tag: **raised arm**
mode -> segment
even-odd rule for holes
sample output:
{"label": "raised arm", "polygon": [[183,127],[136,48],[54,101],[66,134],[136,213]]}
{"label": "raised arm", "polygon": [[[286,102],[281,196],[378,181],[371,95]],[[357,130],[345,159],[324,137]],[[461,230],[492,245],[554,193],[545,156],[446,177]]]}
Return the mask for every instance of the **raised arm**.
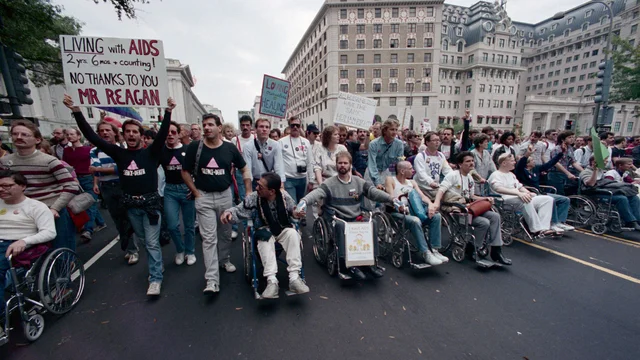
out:
{"label": "raised arm", "polygon": [[560,152],[557,153],[551,160],[541,165],[540,166],[540,172],[544,172],[548,171],[555,166],[564,155],[564,153]]}
{"label": "raised arm", "polygon": [[469,111],[470,110],[466,110],[464,119],[463,120],[464,125],[463,130],[461,141],[461,151],[467,151],[470,147],[469,135],[470,129],[471,117]]}
{"label": "raised arm", "polygon": [[113,158],[117,158],[117,154],[121,149],[118,145],[110,144],[99,137],[86,120],[79,107],[74,105],[72,98],[69,95],[65,94],[63,104],[71,110],[75,119],[79,129],[87,140]]}
{"label": "raised arm", "polygon": [[175,102],[171,97],[167,101],[167,107],[159,130],[157,135],[149,149],[152,154],[157,154],[158,159],[159,158],[167,137],[168,135],[171,119],[171,115],[172,111],[176,106]]}

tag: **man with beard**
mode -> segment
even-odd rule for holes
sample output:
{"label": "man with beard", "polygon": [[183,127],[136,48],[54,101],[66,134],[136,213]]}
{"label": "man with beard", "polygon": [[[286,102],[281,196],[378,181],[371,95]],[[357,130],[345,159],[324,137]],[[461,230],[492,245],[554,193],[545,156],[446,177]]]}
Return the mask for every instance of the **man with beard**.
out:
{"label": "man with beard", "polygon": [[286,178],[285,189],[289,195],[293,198],[294,203],[303,197],[307,188],[307,181],[313,177],[313,171],[311,146],[308,140],[300,136],[301,128],[301,122],[298,117],[294,116],[289,119],[290,136],[286,136],[278,141],[282,149],[282,154]]}
{"label": "man with beard", "polygon": [[52,135],[51,142],[53,146],[53,150],[56,157],[61,160],[63,156],[65,147],[71,146],[67,139],[66,129],[61,128],[57,128],[53,130]]}
{"label": "man with beard", "polygon": [[158,193],[158,167],[161,153],[168,133],[171,120],[171,113],[177,104],[169,97],[162,124],[154,141],[149,147],[143,148],[142,134],[144,130],[141,124],[135,120],[128,120],[123,123],[124,136],[127,149],[106,142],[93,131],[78,106],[74,106],[71,96],[65,95],[64,104],[72,110],[78,126],[85,137],[116,161],[118,173],[124,194],[122,199],[123,205],[127,207],[127,213],[132,226],[137,237],[145,242],[148,257],[149,279],[148,296],[159,296],[163,277],[162,253],[159,240],[161,228],[161,199]]}
{"label": "man with beard", "polygon": [[[253,119],[248,115],[242,115],[239,120],[239,124],[241,132],[240,135],[235,136],[231,141],[237,148],[242,156],[244,157],[244,148],[256,138],[252,133]],[[238,189],[237,198],[237,202],[243,201],[241,200],[245,198],[246,191],[242,176],[240,169],[235,168],[235,179]],[[234,223],[232,229],[232,238],[237,238],[237,224]]]}
{"label": "man with beard", "polygon": [[[354,222],[361,213],[361,201],[364,196],[372,201],[393,204],[393,198],[385,192],[376,188],[371,182],[351,175],[352,169],[352,157],[347,151],[341,151],[336,154],[336,163],[338,175],[328,178],[315,190],[305,196],[294,211],[294,217],[306,216],[304,212],[298,211],[308,205],[324,200],[323,207],[323,215],[328,224],[334,224],[333,215],[347,222]],[[378,278],[383,276],[383,270],[375,265],[370,267],[352,267],[348,269],[350,276],[359,280],[366,279],[363,270],[370,272],[372,276]],[[338,245],[340,261],[344,260],[345,252],[344,223],[340,221],[335,221],[334,239]],[[374,256],[378,256],[378,242],[373,240]],[[341,265],[341,270],[347,267]],[[378,233],[374,227],[374,234]]]}

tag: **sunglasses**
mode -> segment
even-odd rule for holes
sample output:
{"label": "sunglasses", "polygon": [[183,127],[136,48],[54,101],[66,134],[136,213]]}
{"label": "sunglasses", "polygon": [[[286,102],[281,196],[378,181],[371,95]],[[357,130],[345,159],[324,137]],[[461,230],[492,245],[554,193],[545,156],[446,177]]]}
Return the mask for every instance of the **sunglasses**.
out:
{"label": "sunglasses", "polygon": [[294,128],[298,128],[302,125],[300,124],[290,124],[290,127]]}
{"label": "sunglasses", "polygon": [[175,130],[171,130],[168,132],[172,135],[175,135],[179,133]]}

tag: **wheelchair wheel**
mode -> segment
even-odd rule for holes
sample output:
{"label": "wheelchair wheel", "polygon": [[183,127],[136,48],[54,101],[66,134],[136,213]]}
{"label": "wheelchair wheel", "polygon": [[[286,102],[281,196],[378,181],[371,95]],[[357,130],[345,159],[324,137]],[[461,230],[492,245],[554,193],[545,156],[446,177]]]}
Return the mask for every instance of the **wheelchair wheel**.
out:
{"label": "wheelchair wheel", "polygon": [[455,226],[456,226],[455,220],[447,213],[442,212],[441,216],[442,222],[445,227],[447,231],[448,236],[441,236],[441,246],[440,253],[444,253],[450,250],[454,242],[456,235],[456,230]]}
{"label": "wheelchair wheel", "polygon": [[622,231],[622,225],[620,217],[618,212],[616,211],[611,211],[609,218],[609,222],[608,226],[609,230],[615,233],[621,233]]}
{"label": "wheelchair wheel", "polygon": [[404,261],[404,251],[400,250],[401,251],[394,251],[391,256],[392,263],[395,268],[401,269],[403,265]]}
{"label": "wheelchair wheel", "polygon": [[596,234],[601,235],[605,233],[606,231],[606,225],[602,223],[596,223],[591,225],[591,231]]}
{"label": "wheelchair wheel", "polygon": [[588,223],[596,214],[596,209],[591,201],[584,197],[575,195],[573,196],[569,196],[570,201],[570,205],[568,213],[568,221],[579,225],[583,225]]}
{"label": "wheelchair wheel", "polygon": [[244,233],[242,237],[242,250],[244,266],[244,272],[245,278],[248,283],[252,283],[252,263],[251,246],[251,242],[248,234]]}
{"label": "wheelchair wheel", "polygon": [[478,255],[483,258],[485,258],[489,253],[489,246],[485,245],[482,245],[477,251]]}
{"label": "wheelchair wheel", "polygon": [[314,222],[313,229],[313,250],[314,256],[317,262],[321,264],[326,264],[327,260],[327,253],[329,236],[328,226],[326,222],[322,217],[318,217]]}
{"label": "wheelchair wheel", "polygon": [[29,341],[32,342],[36,341],[42,334],[45,326],[45,321],[42,315],[36,313],[31,315],[27,321],[23,322],[23,330],[25,338]]}
{"label": "wheelchair wheel", "polygon": [[327,270],[329,275],[332,276],[336,275],[338,270],[338,254],[337,249],[336,249],[331,240],[331,242],[327,243],[329,244],[329,248],[327,252],[326,263]]}
{"label": "wheelchair wheel", "polygon": [[393,237],[394,237],[392,225],[390,217],[384,213],[380,212],[373,213],[373,220],[376,225],[377,229],[377,235],[379,247],[379,257],[386,259],[392,254],[393,248]]}
{"label": "wheelchair wheel", "polygon": [[502,235],[503,245],[508,246],[512,245],[513,241],[513,237],[512,237],[511,233],[509,233],[503,232]]}
{"label": "wheelchair wheel", "polygon": [[38,279],[38,289],[41,301],[46,309],[50,312],[56,315],[61,315],[70,311],[79,300],[83,292],[85,283],[84,265],[73,251],[67,248],[61,248],[53,251],[47,256],[42,265]]}
{"label": "wheelchair wheel", "polygon": [[451,254],[454,260],[458,262],[462,262],[464,260],[465,254],[465,250],[464,248],[457,245],[456,245],[452,247]]}

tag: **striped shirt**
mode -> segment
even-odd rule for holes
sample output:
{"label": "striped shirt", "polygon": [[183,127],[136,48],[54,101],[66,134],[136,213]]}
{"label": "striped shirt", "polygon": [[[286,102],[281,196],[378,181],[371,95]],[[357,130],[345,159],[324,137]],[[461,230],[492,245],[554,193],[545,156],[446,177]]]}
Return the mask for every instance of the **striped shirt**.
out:
{"label": "striped shirt", "polygon": [[[99,149],[95,147],[90,150],[91,165],[92,167],[115,168],[116,164],[114,160],[104,152],[99,150]],[[100,182],[113,181],[119,181],[119,177],[117,173],[109,174],[104,175],[98,172],[93,174],[98,178]]]}
{"label": "striped shirt", "polygon": [[74,180],[69,171],[60,161],[54,157],[36,150],[31,155],[21,156],[17,153],[6,155],[0,159],[0,165],[7,167],[12,170],[19,172],[25,176],[28,184],[24,194],[28,197],[43,202],[50,208],[59,211],[65,208],[69,202],[79,191],[79,184]]}

